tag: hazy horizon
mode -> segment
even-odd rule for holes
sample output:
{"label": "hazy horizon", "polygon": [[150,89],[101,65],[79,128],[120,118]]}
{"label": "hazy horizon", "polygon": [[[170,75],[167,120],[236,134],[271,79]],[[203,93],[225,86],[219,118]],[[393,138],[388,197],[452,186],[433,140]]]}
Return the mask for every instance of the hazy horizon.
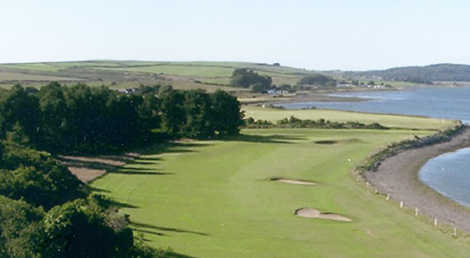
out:
{"label": "hazy horizon", "polygon": [[0,22],[8,25],[0,42],[0,63],[95,60],[196,61],[228,61],[264,63],[278,62],[283,65],[314,70],[369,70],[384,69],[401,66],[419,66],[442,63],[470,64],[470,56],[464,48],[470,43],[470,37],[464,33],[466,25],[462,20],[470,3],[462,1],[395,1],[391,3],[380,3],[371,0],[314,2],[303,0],[288,3],[283,1],[193,1],[161,2],[146,0],[131,2],[121,0],[96,2],[88,0],[77,2],[20,0],[3,2]]}

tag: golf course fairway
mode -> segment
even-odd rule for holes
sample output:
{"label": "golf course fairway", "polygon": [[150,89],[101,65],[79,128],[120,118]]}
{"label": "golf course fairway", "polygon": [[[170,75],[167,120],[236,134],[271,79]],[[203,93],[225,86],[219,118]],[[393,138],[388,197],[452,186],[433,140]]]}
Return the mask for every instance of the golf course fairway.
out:
{"label": "golf course fairway", "polygon": [[[402,130],[274,129],[251,129],[242,131],[242,136],[221,141],[182,141],[148,150],[140,159],[93,182],[91,186],[122,204],[121,213],[129,214],[133,229],[142,233],[150,246],[162,248],[170,247],[177,253],[193,257],[464,257],[470,253],[470,241],[465,237],[454,238],[420,219],[412,216],[391,202],[367,190],[352,174],[353,169],[371,154],[391,143],[418,136],[430,135],[432,131]],[[310,208],[327,213],[335,213],[352,221],[340,221],[295,216],[294,211],[300,208]],[[311,181],[315,184],[292,184],[269,180],[273,177]],[[422,118],[420,127],[427,128]]]}

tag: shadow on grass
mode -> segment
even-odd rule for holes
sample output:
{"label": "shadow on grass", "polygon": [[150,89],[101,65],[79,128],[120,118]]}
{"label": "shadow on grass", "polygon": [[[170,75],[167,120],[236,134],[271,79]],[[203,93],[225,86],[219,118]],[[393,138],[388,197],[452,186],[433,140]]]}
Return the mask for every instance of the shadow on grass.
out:
{"label": "shadow on grass", "polygon": [[185,233],[194,234],[202,236],[209,236],[208,234],[200,232],[182,229],[180,229],[168,227],[157,226],[148,224],[135,222],[131,222],[130,224],[134,227],[136,231],[140,230],[144,230],[152,232],[155,234],[161,234],[161,232],[150,231],[152,230],[161,231],[172,232],[181,233]]}
{"label": "shadow on grass", "polygon": [[294,143],[292,141],[304,140],[307,138],[303,137],[296,136],[278,135],[250,135],[243,134],[236,136],[224,137],[220,138],[220,140],[225,141],[239,141],[246,142],[263,143],[284,144],[290,144]]}
{"label": "shadow on grass", "polygon": [[146,230],[138,228],[134,228],[133,231],[140,233],[144,233],[158,236],[165,236],[165,234],[164,233],[156,232],[148,230]]}
{"label": "shadow on grass", "polygon": [[148,171],[133,171],[134,169],[129,170],[121,169],[120,170],[110,171],[107,173],[114,174],[133,175],[173,175],[173,173],[160,172]]}
{"label": "shadow on grass", "polygon": [[89,190],[93,192],[106,193],[110,193],[110,191],[106,189],[96,188],[98,187],[93,187],[89,185],[88,186]]}
{"label": "shadow on grass", "polygon": [[[201,143],[181,142],[169,142],[165,143],[157,144],[144,148],[139,152],[143,155],[156,155],[166,153],[187,153],[194,152],[196,151],[192,148],[209,146],[212,144],[206,143]],[[144,157],[137,159],[136,162],[139,162],[139,160],[147,160],[158,159],[158,157]]]}
{"label": "shadow on grass", "polygon": [[172,251],[168,251],[165,255],[166,258],[195,258],[197,257],[185,255],[177,253]]}
{"label": "shadow on grass", "polygon": [[128,208],[135,209],[140,207],[131,204],[125,203],[120,202],[115,200],[110,200],[109,203],[112,206],[118,208]]}

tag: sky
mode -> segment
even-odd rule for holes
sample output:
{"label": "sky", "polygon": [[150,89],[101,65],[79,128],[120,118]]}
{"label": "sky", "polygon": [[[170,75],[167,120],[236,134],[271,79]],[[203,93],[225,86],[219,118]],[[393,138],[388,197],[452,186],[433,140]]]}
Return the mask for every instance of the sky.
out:
{"label": "sky", "polygon": [[87,60],[106,59],[164,61],[241,61],[271,63],[278,62],[284,65],[315,70],[356,70],[383,69],[397,66],[424,65],[439,63],[455,63],[470,64],[470,46],[469,19],[470,1],[461,0],[406,0],[318,0],[258,0],[165,0],[85,0],[75,1],[53,0],[0,0],[0,63]]}

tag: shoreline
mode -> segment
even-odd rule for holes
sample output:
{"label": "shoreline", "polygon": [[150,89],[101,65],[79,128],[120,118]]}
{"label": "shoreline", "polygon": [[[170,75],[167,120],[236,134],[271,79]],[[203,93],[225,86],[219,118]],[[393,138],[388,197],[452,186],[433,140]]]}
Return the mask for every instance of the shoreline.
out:
{"label": "shoreline", "polygon": [[371,171],[367,171],[362,174],[364,178],[381,193],[390,195],[391,199],[399,202],[403,201],[406,208],[418,208],[420,213],[432,218],[437,218],[440,224],[447,224],[452,225],[470,235],[470,209],[442,195],[419,180],[418,174],[422,166],[429,160],[442,154],[455,151],[463,148],[470,147],[470,127],[466,125],[464,130],[458,134],[452,137],[450,141],[414,149],[410,149],[402,152],[383,161],[376,172]]}

